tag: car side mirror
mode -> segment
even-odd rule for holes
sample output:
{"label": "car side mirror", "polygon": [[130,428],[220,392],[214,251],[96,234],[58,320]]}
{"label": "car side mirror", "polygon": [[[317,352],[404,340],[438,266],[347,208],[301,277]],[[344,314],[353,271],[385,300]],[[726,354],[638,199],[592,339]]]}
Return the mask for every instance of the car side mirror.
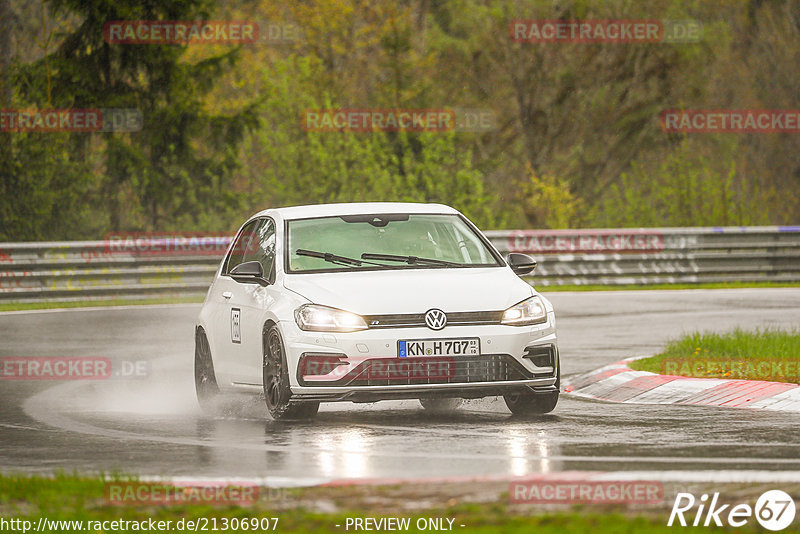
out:
{"label": "car side mirror", "polygon": [[266,286],[270,284],[264,277],[263,266],[257,261],[249,261],[240,264],[233,268],[230,272],[231,277],[238,282],[243,283],[256,283],[262,286]]}
{"label": "car side mirror", "polygon": [[507,261],[513,272],[518,275],[524,275],[533,272],[537,265],[537,261],[527,255],[518,253],[510,253],[507,257]]}

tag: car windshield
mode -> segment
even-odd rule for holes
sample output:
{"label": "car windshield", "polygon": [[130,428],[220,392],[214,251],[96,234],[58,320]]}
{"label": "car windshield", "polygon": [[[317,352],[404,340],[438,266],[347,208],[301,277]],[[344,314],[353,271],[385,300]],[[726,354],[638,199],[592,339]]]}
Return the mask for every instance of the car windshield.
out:
{"label": "car windshield", "polygon": [[468,223],[457,215],[435,214],[372,214],[314,218],[288,221],[287,238],[288,272],[337,271],[416,268],[446,268],[502,265]]}

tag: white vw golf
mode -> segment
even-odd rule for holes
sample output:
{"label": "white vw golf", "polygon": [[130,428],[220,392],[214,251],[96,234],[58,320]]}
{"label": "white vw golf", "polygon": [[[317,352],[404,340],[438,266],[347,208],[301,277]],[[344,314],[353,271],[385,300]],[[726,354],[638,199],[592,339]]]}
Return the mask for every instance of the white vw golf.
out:
{"label": "white vw golf", "polygon": [[370,402],[387,399],[419,399],[426,409],[443,410],[455,408],[462,399],[501,395],[514,414],[546,413],[554,409],[559,395],[560,369],[553,306],[517,275],[530,273],[537,263],[527,256],[511,253],[505,261],[487,238],[460,212],[444,205],[402,203],[358,203],[291,207],[261,211],[246,222],[238,232],[214,277],[196,326],[195,381],[199,402],[206,408],[213,407],[218,394],[238,392],[263,394],[270,414],[275,419],[313,417],[322,401]]}

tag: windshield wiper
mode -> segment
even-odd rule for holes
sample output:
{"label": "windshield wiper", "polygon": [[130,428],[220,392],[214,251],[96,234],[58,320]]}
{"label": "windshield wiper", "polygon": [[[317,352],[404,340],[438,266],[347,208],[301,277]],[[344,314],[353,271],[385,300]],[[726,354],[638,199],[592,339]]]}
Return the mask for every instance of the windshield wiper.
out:
{"label": "windshield wiper", "polygon": [[393,261],[404,262],[410,265],[416,265],[414,264],[425,265],[457,266],[461,264],[448,261],[436,259],[413,256],[407,256],[386,254],[370,253],[363,253],[360,258],[367,260]]}
{"label": "windshield wiper", "polygon": [[362,261],[358,259],[342,256],[327,252],[314,251],[303,249],[297,249],[295,254],[299,256],[307,256],[322,259],[325,261],[340,265],[351,266],[357,266],[359,267],[366,263],[367,264],[382,267],[387,267],[384,265],[367,261]]}

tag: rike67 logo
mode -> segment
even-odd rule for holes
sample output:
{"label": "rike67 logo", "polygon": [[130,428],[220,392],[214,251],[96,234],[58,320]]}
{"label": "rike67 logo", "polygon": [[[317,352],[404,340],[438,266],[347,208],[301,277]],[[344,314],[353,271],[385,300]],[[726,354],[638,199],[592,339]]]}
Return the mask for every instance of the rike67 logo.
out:
{"label": "rike67 logo", "polygon": [[754,507],[744,503],[733,505],[719,503],[719,493],[714,493],[709,501],[709,494],[704,494],[698,499],[691,493],[678,493],[671,512],[667,525],[672,527],[676,520],[680,526],[703,526],[707,527],[712,525],[720,527],[727,525],[738,528],[747,525],[753,517],[765,529],[772,531],[779,531],[788,527],[794,520],[796,513],[796,505],[791,496],[780,490],[769,490],[762,494],[757,500]]}

